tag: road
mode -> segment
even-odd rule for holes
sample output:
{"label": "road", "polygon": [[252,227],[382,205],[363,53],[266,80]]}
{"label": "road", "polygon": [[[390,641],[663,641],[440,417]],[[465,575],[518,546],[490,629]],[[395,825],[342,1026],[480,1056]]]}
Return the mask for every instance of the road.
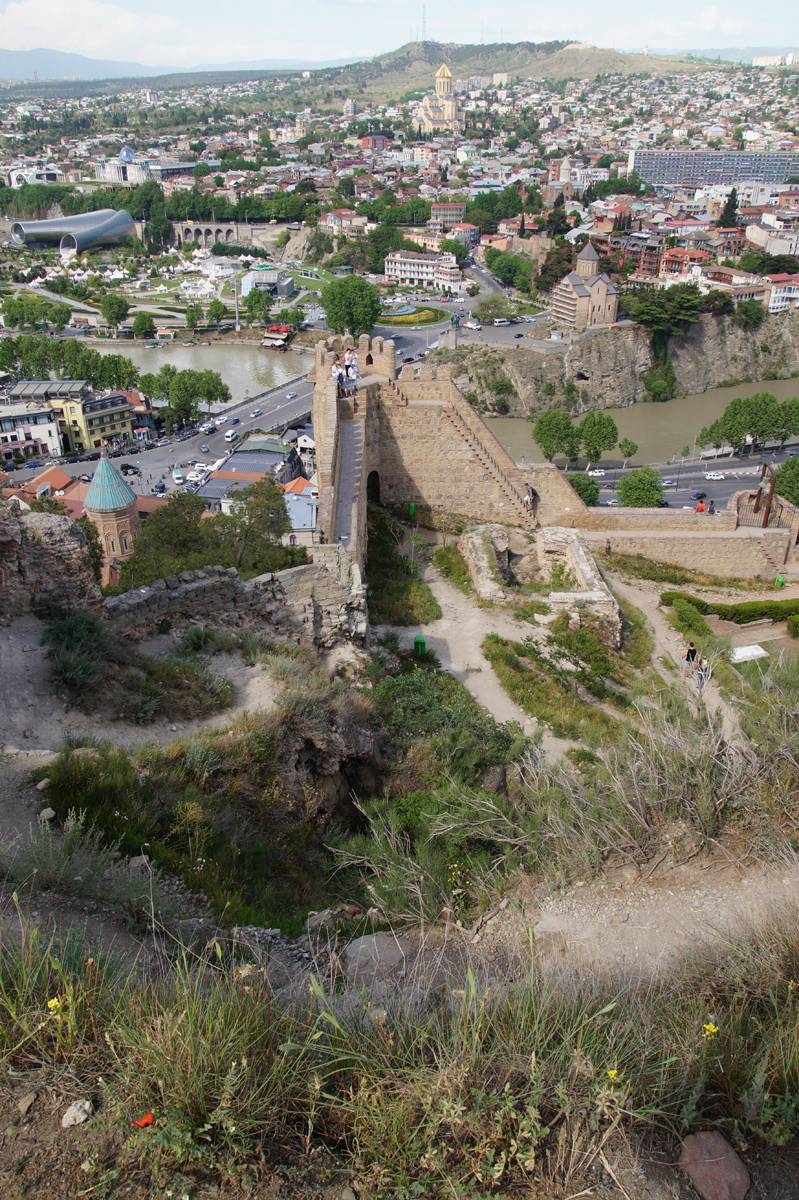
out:
{"label": "road", "polygon": [[[664,497],[672,508],[695,507],[697,502],[691,498],[694,492],[705,491],[708,500],[713,499],[717,509],[723,509],[733,493],[745,488],[757,489],[762,462],[782,463],[791,451],[790,446],[781,451],[769,452],[745,458],[725,458],[682,465],[658,464],[659,472],[663,480],[673,480],[676,486],[667,486]],[[606,475],[596,480],[600,487],[600,503],[604,505],[613,498],[616,487],[625,472],[619,467],[603,466]],[[705,477],[709,473],[718,473],[723,476],[723,480],[709,480]],[[638,464],[627,467],[627,474]],[[768,486],[768,480],[764,480],[764,486]]]}
{"label": "road", "polygon": [[[170,445],[129,454],[112,460],[117,469],[126,463],[140,467],[141,476],[129,475],[126,479],[138,494],[149,494],[156,483],[163,480],[169,493],[177,488],[170,473],[173,467],[187,468],[190,461],[197,460],[212,463],[224,456],[230,449],[223,436],[233,426],[227,421],[210,434],[197,433],[182,442],[172,438]],[[224,409],[226,417],[238,416],[240,423],[234,427],[243,433],[257,430],[265,432],[274,428],[281,429],[312,409],[312,385],[305,380],[284,384],[263,399],[252,398]],[[62,470],[74,478],[84,475],[92,476],[97,462],[75,462],[60,464]],[[40,474],[40,469],[14,471],[10,478],[15,482]],[[255,418],[249,415],[256,409],[262,409],[261,415]],[[210,450],[206,454],[200,450],[206,444]],[[216,406],[215,416],[224,411]],[[288,399],[289,391],[297,394]]]}

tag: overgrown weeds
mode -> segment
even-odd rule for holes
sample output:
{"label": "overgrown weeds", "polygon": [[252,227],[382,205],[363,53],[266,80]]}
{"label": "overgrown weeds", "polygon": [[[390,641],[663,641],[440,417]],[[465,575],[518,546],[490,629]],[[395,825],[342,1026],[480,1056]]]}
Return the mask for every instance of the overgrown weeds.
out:
{"label": "overgrown weeds", "polygon": [[396,520],[384,511],[370,509],[368,515],[368,555],[366,565],[366,575],[370,591],[369,600],[370,620],[376,624],[405,625],[426,624],[441,617],[441,610],[429,587],[419,576],[419,564],[426,552],[426,547],[417,534],[409,534],[409,549],[403,554],[400,549],[406,541],[406,530]]}
{"label": "overgrown weeds", "polygon": [[733,1141],[783,1144],[798,1131],[799,1028],[795,980],[799,971],[794,913],[786,913],[771,929],[677,968],[671,978],[649,985],[545,980],[536,973],[498,999],[472,975],[422,1011],[409,994],[375,1014],[366,1004],[345,1008],[312,977],[310,994],[301,1011],[283,1006],[269,993],[258,971],[223,972],[182,963],[166,978],[125,979],[102,959],[87,959],[74,938],[62,947],[30,933],[20,944],[4,941],[0,966],[0,1054],[10,1070],[55,1064],[91,1092],[102,1077],[105,1107],[114,1112],[153,1112],[153,1125],[137,1132],[128,1152],[140,1170],[201,1169],[210,1179],[256,1171],[258,1159],[280,1164],[326,1148],[357,1177],[361,1194],[374,1197],[478,1195],[490,1189],[559,1187],[574,1192],[616,1129],[636,1138],[656,1127],[676,1134],[719,1125]]}

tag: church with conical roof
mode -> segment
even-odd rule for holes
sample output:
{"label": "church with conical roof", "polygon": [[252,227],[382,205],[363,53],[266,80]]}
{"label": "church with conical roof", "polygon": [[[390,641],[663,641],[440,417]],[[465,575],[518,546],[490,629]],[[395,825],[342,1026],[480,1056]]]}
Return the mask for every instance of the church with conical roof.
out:
{"label": "church with conical roof", "polygon": [[103,551],[102,585],[115,584],[118,580],[119,567],[124,560],[132,556],[134,549],[134,540],[142,533],[136,494],[103,452],[84,500],[84,510],[97,529]]}
{"label": "church with conical roof", "polygon": [[452,73],[446,64],[442,64],[435,76],[435,96],[425,95],[415,113],[413,122],[415,130],[420,133],[435,133],[459,131],[463,124],[463,117],[452,91]]}
{"label": "church with conical roof", "polygon": [[599,271],[599,255],[589,240],[577,256],[575,267],[552,289],[551,298],[552,312],[555,318],[571,328],[586,328],[601,324],[611,324],[616,321],[618,312],[618,294],[608,274]]}

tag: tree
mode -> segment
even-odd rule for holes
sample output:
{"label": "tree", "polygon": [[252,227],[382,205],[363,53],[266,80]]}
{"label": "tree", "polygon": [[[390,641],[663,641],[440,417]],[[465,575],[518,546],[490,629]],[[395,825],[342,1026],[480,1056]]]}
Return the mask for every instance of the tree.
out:
{"label": "tree", "polygon": [[348,332],[354,336],[371,331],[378,318],[381,307],[381,301],[379,287],[369,284],[360,276],[353,275],[326,285],[322,290],[321,302],[325,313],[328,327],[338,333]]}
{"label": "tree", "polygon": [[579,473],[575,473],[569,476],[569,481],[572,487],[583,500],[586,505],[593,506],[599,504],[600,492],[600,486],[596,479],[587,477],[589,476]]}
{"label": "tree", "polygon": [[763,305],[759,300],[739,300],[732,318],[741,328],[750,329],[758,328],[764,320],[765,312]]}
{"label": "tree", "polygon": [[691,447],[686,443],[681,450],[681,458],[687,458],[691,453]]}
{"label": "tree", "polygon": [[639,449],[638,444],[627,438],[622,438],[618,444],[619,450],[624,460],[623,465],[625,469],[628,460],[636,455]]}
{"label": "tree", "polygon": [[736,226],[737,222],[738,208],[738,197],[736,188],[733,187],[727,200],[720,214],[718,222],[718,227],[723,228],[730,228]]}
{"label": "tree", "polygon": [[192,308],[188,308],[186,316],[186,325],[189,330],[194,330],[203,321],[204,313],[202,306],[198,304]]}
{"label": "tree", "polygon": [[244,573],[268,569],[268,550],[280,543],[281,539],[291,528],[282,487],[273,477],[267,476],[257,482],[235,493],[229,514],[220,514],[215,520],[222,546],[223,558]]}
{"label": "tree", "polygon": [[166,505],[152,512],[142,527],[142,532],[134,544],[134,554],[123,563],[120,572],[120,585],[125,589],[145,585],[153,580],[187,569],[195,569],[217,560],[208,554],[212,532],[211,522],[204,519],[205,503],[201,498],[190,493],[173,496]]}
{"label": "tree", "polygon": [[540,448],[546,459],[551,462],[556,454],[564,453],[567,459],[575,458],[579,450],[580,441],[579,432],[574,426],[569,414],[561,410],[553,409],[538,415],[533,426],[533,439]]}
{"label": "tree", "polygon": [[577,432],[587,458],[592,461],[597,461],[601,456],[603,450],[610,450],[616,446],[618,439],[618,430],[615,422],[608,414],[597,411],[592,411],[587,413],[580,423]]}
{"label": "tree", "polygon": [[117,328],[128,316],[130,309],[128,302],[122,297],[113,293],[110,293],[103,297],[100,305],[101,313],[109,325],[113,328]]}
{"label": "tree", "polygon": [[210,302],[207,312],[208,320],[218,328],[221,322],[228,314],[227,306],[219,299],[215,299]]}
{"label": "tree", "polygon": [[439,251],[443,253],[449,253],[455,255],[458,266],[461,267],[468,256],[469,250],[467,246],[457,238],[444,238],[439,245]]}
{"label": "tree", "polygon": [[799,506],[799,457],[788,460],[779,467],[776,473],[775,491],[792,505]]}
{"label": "tree", "polygon": [[663,486],[659,473],[652,467],[647,465],[630,472],[622,477],[617,486],[617,494],[622,505],[630,507],[658,507],[663,497]]}
{"label": "tree", "polygon": [[272,303],[272,298],[269,292],[263,289],[253,287],[250,291],[245,299],[245,309],[248,321],[251,323],[257,318],[264,320],[268,319]]}
{"label": "tree", "polygon": [[143,312],[139,312],[134,316],[133,327],[134,337],[141,339],[154,338],[156,331],[156,327],[153,319],[151,315]]}

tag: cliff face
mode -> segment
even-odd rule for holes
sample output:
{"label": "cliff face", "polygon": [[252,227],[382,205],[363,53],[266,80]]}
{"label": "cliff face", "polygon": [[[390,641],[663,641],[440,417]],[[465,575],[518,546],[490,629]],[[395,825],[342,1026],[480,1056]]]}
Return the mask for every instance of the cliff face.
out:
{"label": "cliff face", "polygon": [[[520,416],[561,403],[576,415],[592,408],[622,407],[648,399],[642,378],[654,366],[649,335],[644,328],[626,323],[614,329],[590,330],[569,342],[540,343],[535,350],[521,340],[512,347],[460,346],[457,350],[436,352],[433,358],[450,364],[456,385],[479,407],[493,410],[501,396],[511,415]],[[783,378],[799,371],[799,311],[767,317],[758,330],[743,330],[727,318],[704,316],[683,335],[669,339],[669,357],[673,364],[680,393],[696,394],[732,380]],[[505,396],[493,385],[503,378],[513,384],[514,394]]]}
{"label": "cliff face", "polygon": [[673,364],[680,390],[688,395],[701,392],[732,379],[763,380],[772,371],[780,378],[799,370],[799,311],[767,317],[757,330],[743,330],[728,318],[703,317],[681,337],[669,339],[669,357]]}

